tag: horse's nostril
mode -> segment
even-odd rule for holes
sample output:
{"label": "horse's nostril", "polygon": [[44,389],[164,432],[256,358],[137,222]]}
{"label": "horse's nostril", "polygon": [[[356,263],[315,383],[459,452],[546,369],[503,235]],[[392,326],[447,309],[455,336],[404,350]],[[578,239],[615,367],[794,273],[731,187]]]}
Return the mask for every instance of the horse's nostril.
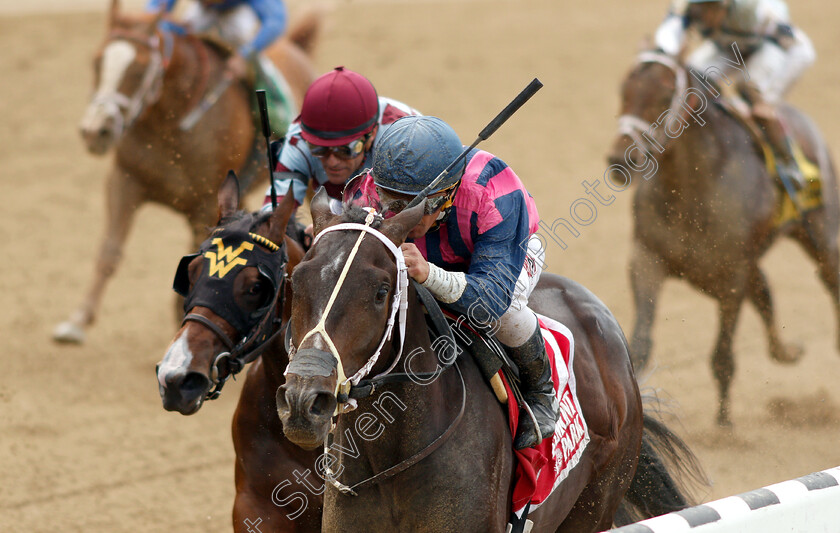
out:
{"label": "horse's nostril", "polygon": [[276,396],[276,403],[278,411],[280,410],[287,411],[289,410],[288,401],[286,395],[286,386],[282,386],[277,389]]}
{"label": "horse's nostril", "polygon": [[334,411],[336,402],[335,398],[332,394],[321,392],[323,393],[317,393],[310,406],[309,411],[310,414],[317,417],[329,415]]}
{"label": "horse's nostril", "polygon": [[181,383],[180,388],[182,395],[187,396],[194,394],[203,393],[208,383],[208,381],[206,377],[196,372],[190,372]]}
{"label": "horse's nostril", "polygon": [[108,136],[109,135],[109,131],[106,127],[101,127],[97,132],[98,137],[103,138]]}

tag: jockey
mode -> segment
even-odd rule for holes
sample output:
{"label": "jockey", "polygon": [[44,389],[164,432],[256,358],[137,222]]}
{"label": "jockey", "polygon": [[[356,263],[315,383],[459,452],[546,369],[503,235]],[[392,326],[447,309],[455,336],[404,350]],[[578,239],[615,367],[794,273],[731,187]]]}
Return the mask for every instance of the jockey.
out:
{"label": "jockey", "polygon": [[[323,185],[330,198],[333,211],[340,214],[342,193],[346,183],[363,169],[372,166],[372,148],[398,118],[408,115],[419,115],[419,112],[396,100],[378,96],[372,83],[362,75],[343,67],[337,67],[314,81],[305,94],[300,116],[290,125],[280,152],[274,175],[275,188],[278,196],[285,196],[291,188],[298,205],[302,204],[310,184],[316,189]],[[270,190],[268,191],[264,205],[270,205]]]}
{"label": "jockey", "polygon": [[[409,274],[450,308],[493,329],[497,338],[519,368],[523,395],[540,428],[538,434],[530,416],[523,409],[514,443],[517,449],[534,446],[554,433],[559,410],[552,382],[552,373],[536,316],[528,307],[528,299],[540,276],[544,255],[539,239],[532,237],[538,230],[539,217],[535,203],[515,173],[505,163],[488,152],[474,149],[426,199],[426,213],[402,246]],[[397,120],[375,145],[372,171],[363,178],[356,195],[378,199],[384,212],[398,213],[465,149],[452,127],[436,117],[412,116]]]}
{"label": "jockey", "polygon": [[687,64],[701,73],[712,66],[725,74],[730,74],[720,52],[731,55],[732,44],[736,43],[746,61],[749,82],[745,87],[746,96],[750,100],[752,116],[765,133],[774,151],[780,159],[779,170],[801,187],[803,180],[776,108],[793,84],[815,60],[816,55],[810,40],[802,31],[791,24],[787,6],[783,0],[681,0],[674,4],[671,11],[657,31],[655,37],[656,46],[670,55],[679,55],[684,47],[687,30],[691,27],[697,28],[706,40],[688,57]]}
{"label": "jockey", "polygon": [[[230,44],[235,50],[227,62],[227,69],[231,76],[244,80],[248,78],[249,66],[254,70],[257,85],[269,85],[267,93],[272,104],[269,109],[272,114],[272,122],[288,124],[293,108],[290,102],[291,94],[282,75],[273,64],[262,52],[285,33],[287,26],[286,6],[283,0],[196,0],[185,9],[181,22],[190,32],[203,33],[213,31],[224,41]],[[146,12],[157,13],[163,10],[169,14],[178,0],[148,0]],[[174,24],[169,24],[169,28],[177,28]]]}

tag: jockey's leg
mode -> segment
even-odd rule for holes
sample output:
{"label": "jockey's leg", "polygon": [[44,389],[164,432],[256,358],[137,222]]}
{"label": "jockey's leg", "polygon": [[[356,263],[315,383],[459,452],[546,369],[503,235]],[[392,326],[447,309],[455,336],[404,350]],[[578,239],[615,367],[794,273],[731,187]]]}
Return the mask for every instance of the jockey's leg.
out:
{"label": "jockey's leg", "polygon": [[181,19],[184,26],[188,28],[190,32],[198,34],[212,31],[214,27],[217,27],[219,23],[219,16],[218,11],[206,8],[199,2],[192,2],[185,9]]}
{"label": "jockey's leg", "polygon": [[766,134],[772,148],[780,160],[779,170],[795,183],[802,187],[804,181],[792,152],[792,147],[777,110],[779,104],[792,85],[813,62],[815,58],[813,47],[805,34],[796,29],[792,29],[790,37],[779,45],[768,41],[748,59],[747,66],[752,81],[748,84],[748,92],[753,105],[752,112],[755,120]]}
{"label": "jockey's leg", "polygon": [[233,46],[237,50],[252,40],[256,35],[260,27],[260,22],[256,14],[250,6],[246,5],[241,5],[224,12],[218,19],[218,29],[220,37],[226,42]]}
{"label": "jockey's leg", "polygon": [[[294,104],[291,91],[281,73],[267,57],[261,54],[257,54],[247,58],[254,77],[250,78],[253,88],[266,90],[266,94],[268,101],[269,120],[276,138],[282,137],[294,116]],[[226,12],[219,20],[219,32],[221,37],[237,50],[252,40],[259,30],[260,22],[252,8],[247,5],[243,5]]]}
{"label": "jockey's leg", "polygon": [[505,346],[506,350],[519,369],[521,388],[524,398],[536,420],[536,425],[526,410],[522,410],[516,435],[514,439],[514,446],[518,449],[530,447],[538,444],[543,439],[553,435],[559,412],[559,407],[553,386],[551,365],[547,355],[537,319],[533,311],[528,308],[528,299],[539,278],[544,260],[544,253],[539,239],[532,239],[529,243],[529,253],[516,284],[511,304],[507,311],[500,317],[497,331],[495,335],[497,340]]}

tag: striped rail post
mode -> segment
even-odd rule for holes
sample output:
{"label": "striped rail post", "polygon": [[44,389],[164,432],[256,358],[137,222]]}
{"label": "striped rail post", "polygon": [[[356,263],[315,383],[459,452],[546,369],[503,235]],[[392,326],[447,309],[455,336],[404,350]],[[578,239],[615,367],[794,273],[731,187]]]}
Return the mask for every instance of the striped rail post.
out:
{"label": "striped rail post", "polygon": [[794,479],[771,485],[739,495],[733,496],[611,530],[614,533],[738,533],[745,532],[780,533],[840,533],[840,466]]}

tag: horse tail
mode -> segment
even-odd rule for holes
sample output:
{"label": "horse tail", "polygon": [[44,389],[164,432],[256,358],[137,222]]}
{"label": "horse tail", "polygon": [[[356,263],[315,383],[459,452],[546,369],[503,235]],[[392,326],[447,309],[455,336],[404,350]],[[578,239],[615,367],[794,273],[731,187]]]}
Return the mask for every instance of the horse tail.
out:
{"label": "horse tail", "polygon": [[314,50],[317,39],[321,30],[324,14],[321,9],[314,8],[306,11],[289,29],[287,33],[288,39],[304,51],[307,56],[311,56]]}
{"label": "horse tail", "polygon": [[697,503],[691,494],[698,485],[708,487],[710,483],[697,458],[685,442],[669,428],[661,419],[660,401],[654,395],[646,395],[642,397],[645,410],[643,417],[644,430],[637,469],[616,515],[615,520],[616,525],[623,525],[690,507]]}

